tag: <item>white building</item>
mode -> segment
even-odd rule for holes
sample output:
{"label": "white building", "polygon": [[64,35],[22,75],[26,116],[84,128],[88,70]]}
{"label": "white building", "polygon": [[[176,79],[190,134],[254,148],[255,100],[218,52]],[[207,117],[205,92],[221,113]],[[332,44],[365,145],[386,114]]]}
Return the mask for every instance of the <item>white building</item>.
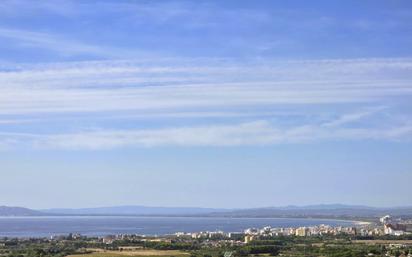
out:
{"label": "white building", "polygon": [[380,218],[380,222],[383,224],[387,224],[391,222],[392,221],[392,217],[390,215],[386,215],[386,216]]}

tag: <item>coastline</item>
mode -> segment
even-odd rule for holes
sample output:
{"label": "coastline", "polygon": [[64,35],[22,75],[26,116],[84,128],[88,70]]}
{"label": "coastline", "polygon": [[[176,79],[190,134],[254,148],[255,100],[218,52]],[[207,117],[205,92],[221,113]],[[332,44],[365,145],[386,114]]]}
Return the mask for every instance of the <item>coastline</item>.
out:
{"label": "coastline", "polygon": [[[328,225],[332,227],[349,227],[365,225],[370,223],[363,221],[359,221],[340,219],[326,219],[312,218],[260,217],[179,217],[175,217],[121,216],[53,216],[49,217],[43,216],[27,216],[21,217],[12,216],[0,218],[0,237],[4,236],[11,237],[49,237],[53,235],[81,234],[87,236],[103,236],[111,234],[123,234],[154,235],[170,235],[178,232],[193,233],[207,231],[241,232],[249,228],[262,228],[268,226],[275,228],[288,228],[309,227],[318,226],[322,224]],[[12,226],[8,226],[8,220],[13,224],[26,229],[15,231]],[[43,227],[40,232],[37,227]],[[111,224],[108,228],[107,224]]]}

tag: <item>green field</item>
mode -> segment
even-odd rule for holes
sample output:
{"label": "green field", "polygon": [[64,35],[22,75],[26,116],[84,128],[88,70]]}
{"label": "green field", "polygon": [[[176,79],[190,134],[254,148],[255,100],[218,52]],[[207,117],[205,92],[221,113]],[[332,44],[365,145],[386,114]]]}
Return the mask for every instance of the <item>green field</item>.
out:
{"label": "green field", "polygon": [[96,249],[96,251],[91,253],[71,255],[67,257],[128,257],[132,256],[145,257],[168,257],[172,256],[177,257],[187,257],[188,255],[189,254],[181,251],[173,250],[134,250],[112,251],[105,251]]}

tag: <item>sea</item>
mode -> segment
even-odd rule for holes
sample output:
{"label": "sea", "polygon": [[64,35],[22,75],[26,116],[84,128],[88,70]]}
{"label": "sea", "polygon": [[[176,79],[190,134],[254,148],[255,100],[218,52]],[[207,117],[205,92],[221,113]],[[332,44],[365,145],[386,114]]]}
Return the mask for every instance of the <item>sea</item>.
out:
{"label": "sea", "polygon": [[334,226],[351,226],[356,225],[354,221],[331,220],[325,219],[307,219],[285,218],[226,218],[204,217],[150,217],[110,216],[55,216],[51,217],[0,217],[0,237],[17,237],[21,238],[34,237],[47,237],[59,235],[78,234],[89,236],[100,236],[120,234],[157,235],[162,235],[173,234],[177,232],[223,231],[226,232],[240,232],[248,228],[261,228],[266,226],[277,227],[292,227],[311,226],[323,224]]}

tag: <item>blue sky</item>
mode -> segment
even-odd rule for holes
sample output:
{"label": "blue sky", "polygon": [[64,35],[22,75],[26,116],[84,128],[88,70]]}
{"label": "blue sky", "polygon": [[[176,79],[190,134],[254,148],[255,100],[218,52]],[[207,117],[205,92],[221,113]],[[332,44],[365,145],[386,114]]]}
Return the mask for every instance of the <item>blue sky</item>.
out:
{"label": "blue sky", "polygon": [[408,1],[259,1],[7,1],[0,1],[0,204],[37,208],[60,207],[87,207],[131,204],[159,206],[247,207],[335,203],[387,206],[412,205],[412,141],[412,3]]}

